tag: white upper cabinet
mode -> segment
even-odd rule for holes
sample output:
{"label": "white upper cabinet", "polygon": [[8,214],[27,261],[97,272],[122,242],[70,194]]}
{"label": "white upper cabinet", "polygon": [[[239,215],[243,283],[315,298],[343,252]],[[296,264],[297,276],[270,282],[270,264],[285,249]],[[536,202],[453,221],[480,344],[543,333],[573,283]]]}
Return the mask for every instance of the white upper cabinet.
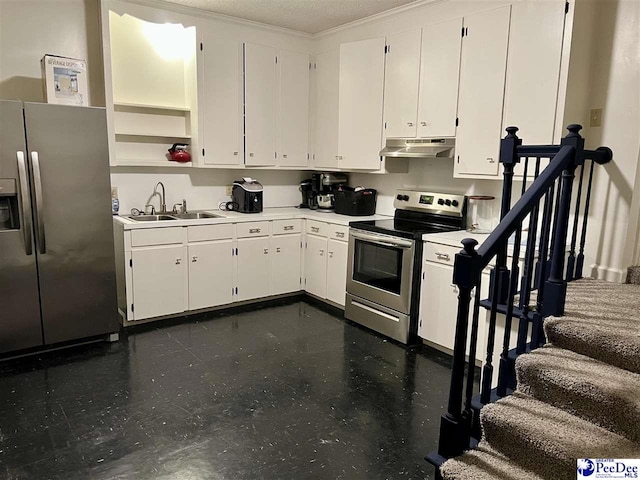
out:
{"label": "white upper cabinet", "polygon": [[200,53],[201,69],[200,96],[200,104],[202,111],[202,145],[204,153],[203,161],[204,165],[242,165],[244,156],[243,150],[242,81],[242,43],[221,34],[202,32],[202,49]]}
{"label": "white upper cabinet", "polygon": [[356,42],[343,43],[340,47],[338,145],[338,158],[340,169],[364,169],[377,170],[381,167],[379,153],[382,142],[382,123],[385,61],[385,38],[375,38]]}
{"label": "white upper cabinet", "polygon": [[421,31],[419,29],[387,36],[387,49],[384,84],[384,114],[385,134],[386,138],[412,138],[416,136],[418,93],[420,70],[420,55]]}
{"label": "white upper cabinet", "polygon": [[422,29],[422,40],[420,74],[420,87],[418,111],[418,137],[452,137],[456,135],[456,124],[462,34],[462,18],[457,18],[449,21],[427,26]]}
{"label": "white upper cabinet", "polygon": [[[457,131],[454,176],[470,176],[493,177],[498,175],[500,141],[502,129],[502,120],[508,40],[509,36],[510,6],[504,7],[465,17],[464,22],[465,34],[463,38],[461,64],[458,109],[459,125]],[[535,42],[535,37],[529,41]]]}
{"label": "white upper cabinet", "polygon": [[244,86],[245,124],[245,164],[249,166],[273,166],[276,162],[276,112],[277,80],[276,49],[268,46],[250,43],[244,43],[244,62],[245,82]]}
{"label": "white upper cabinet", "polygon": [[554,125],[560,70],[565,14],[565,2],[561,0],[540,2],[526,2],[516,3],[512,6],[505,97],[503,129],[512,125],[519,127],[518,135],[528,144],[548,144],[553,142]]}
{"label": "white upper cabinet", "polygon": [[339,80],[339,67],[340,57],[338,49],[317,55],[313,63],[314,87],[315,94],[314,99],[315,108],[314,123],[314,134],[313,165],[317,168],[338,168],[338,114]]}
{"label": "white upper cabinet", "polygon": [[308,166],[309,140],[309,55],[280,50],[278,54],[279,92],[278,149],[277,166],[304,167]]}

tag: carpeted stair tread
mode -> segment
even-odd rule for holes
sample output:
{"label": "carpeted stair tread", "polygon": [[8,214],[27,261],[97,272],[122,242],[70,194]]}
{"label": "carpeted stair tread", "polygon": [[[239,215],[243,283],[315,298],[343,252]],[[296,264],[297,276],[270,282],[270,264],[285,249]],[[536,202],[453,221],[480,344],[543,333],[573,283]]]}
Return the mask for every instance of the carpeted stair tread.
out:
{"label": "carpeted stair tread", "polygon": [[550,317],[545,320],[544,327],[548,341],[556,346],[570,350],[636,373],[640,373],[640,286],[636,285],[617,284],[590,279],[582,279],[569,283],[564,317]]}
{"label": "carpeted stair tread", "polygon": [[525,469],[531,470],[543,478],[551,480],[576,479],[576,458],[640,458],[640,445],[621,436],[550,405],[532,398],[520,392],[516,393],[484,407],[481,412],[481,418],[484,439],[496,450],[511,459]]}
{"label": "carpeted stair tread", "polygon": [[550,345],[521,356],[516,360],[516,369],[519,391],[626,437],[636,442],[640,442],[640,375],[601,362],[592,358]]}
{"label": "carpeted stair tread", "polygon": [[543,480],[543,478],[528,470],[527,471],[511,461],[506,457],[493,449],[485,442],[481,442],[475,450],[471,450],[458,457],[449,460],[444,463],[441,468],[441,474],[445,480]]}

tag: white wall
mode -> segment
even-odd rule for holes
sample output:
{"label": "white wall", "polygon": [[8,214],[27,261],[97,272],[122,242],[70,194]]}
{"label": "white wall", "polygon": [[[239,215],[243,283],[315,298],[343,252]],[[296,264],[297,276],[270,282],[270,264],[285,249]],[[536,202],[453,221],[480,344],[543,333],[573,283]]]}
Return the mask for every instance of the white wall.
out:
{"label": "white wall", "polygon": [[104,106],[104,88],[102,58],[100,40],[98,0],[0,0],[0,98],[40,102],[44,100],[40,60],[46,53],[87,60],[89,81],[89,100],[91,105]]}

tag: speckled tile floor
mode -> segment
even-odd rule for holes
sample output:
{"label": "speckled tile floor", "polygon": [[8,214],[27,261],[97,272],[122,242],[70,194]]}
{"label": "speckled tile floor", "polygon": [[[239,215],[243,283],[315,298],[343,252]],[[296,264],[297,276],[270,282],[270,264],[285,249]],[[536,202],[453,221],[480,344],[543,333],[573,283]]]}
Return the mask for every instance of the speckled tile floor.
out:
{"label": "speckled tile floor", "polygon": [[155,326],[129,334],[118,343],[93,345],[0,363],[0,479],[129,479],[134,480],[269,479],[432,479],[434,471],[422,458],[436,446],[440,415],[444,412],[449,381],[449,360],[420,347],[404,348],[304,301],[285,302],[275,306],[230,314],[211,314],[183,323]]}

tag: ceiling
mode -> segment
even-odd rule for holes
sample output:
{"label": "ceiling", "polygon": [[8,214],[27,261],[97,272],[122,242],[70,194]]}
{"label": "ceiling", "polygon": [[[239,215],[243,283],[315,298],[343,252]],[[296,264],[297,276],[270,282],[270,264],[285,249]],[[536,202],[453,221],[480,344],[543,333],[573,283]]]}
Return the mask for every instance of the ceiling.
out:
{"label": "ceiling", "polygon": [[222,14],[313,34],[335,27],[412,2],[417,0],[166,0],[172,3],[200,9]]}

